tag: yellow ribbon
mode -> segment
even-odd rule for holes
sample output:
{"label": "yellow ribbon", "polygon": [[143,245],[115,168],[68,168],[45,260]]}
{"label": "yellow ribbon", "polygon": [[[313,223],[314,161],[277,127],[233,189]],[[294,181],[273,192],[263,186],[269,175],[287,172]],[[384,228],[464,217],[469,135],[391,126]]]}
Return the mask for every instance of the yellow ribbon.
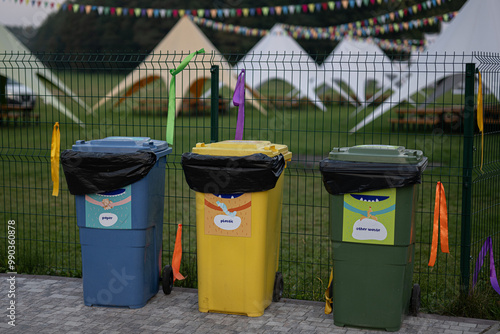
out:
{"label": "yellow ribbon", "polygon": [[333,297],[334,296],[330,296],[330,287],[332,283],[333,279],[333,270],[332,268],[331,272],[328,286],[325,292],[325,298],[326,302],[325,307],[325,314],[330,314],[332,313]]}
{"label": "yellow ribbon", "polygon": [[432,241],[431,252],[429,261],[428,266],[434,266],[437,256],[438,234],[440,235],[441,245],[441,251],[444,253],[449,253],[448,234],[448,218],[446,201],[444,187],[441,182],[437,182],[435,199],[433,232]]}
{"label": "yellow ribbon", "polygon": [[477,107],[477,123],[479,130],[481,133],[481,163],[480,168],[481,172],[483,171],[483,167],[484,147],[484,132],[483,111],[483,103],[482,82],[482,77],[480,72],[478,72],[478,86]]}
{"label": "yellow ribbon", "polygon": [[52,196],[59,196],[59,173],[60,163],[59,165],[60,159],[60,133],[59,124],[57,121],[54,125],[53,129],[51,147],[51,173],[53,185],[53,189]]}

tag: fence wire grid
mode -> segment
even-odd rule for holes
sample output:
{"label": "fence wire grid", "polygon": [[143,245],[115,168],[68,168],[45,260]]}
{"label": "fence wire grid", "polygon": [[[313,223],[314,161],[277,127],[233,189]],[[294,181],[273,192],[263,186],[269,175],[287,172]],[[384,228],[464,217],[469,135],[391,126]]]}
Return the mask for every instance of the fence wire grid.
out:
{"label": "fence wire grid", "polygon": [[[61,133],[61,151],[71,148],[76,141],[98,139],[110,136],[142,136],[165,141],[169,98],[175,100],[177,114],[173,150],[167,159],[162,263],[171,263],[177,225],[183,224],[181,273],[188,278],[175,282],[177,286],[197,288],[196,211],[194,193],[186,184],[180,161],[182,153],[189,152],[198,143],[234,139],[238,110],[231,101],[239,70],[246,69],[246,94],[244,139],[269,141],[287,145],[293,156],[285,171],[279,268],[284,278],[284,298],[323,300],[333,263],[333,251],[330,238],[329,195],[323,185],[319,164],[333,148],[360,145],[395,145],[424,151],[430,162],[418,187],[418,200],[415,210],[416,248],[413,281],[421,286],[423,311],[439,312],[461,294],[473,290],[473,275],[478,277],[473,291],[491,291],[488,259],[480,272],[475,266],[486,238],[491,237],[495,266],[500,267],[500,72],[500,56],[496,54],[418,56],[414,57],[356,54],[325,55],[287,54],[222,55],[211,53],[197,55],[176,78],[177,93],[169,92],[171,73],[188,53],[154,54],[86,54],[58,53],[24,54],[2,53],[0,59],[1,110],[0,179],[0,220],[3,227],[0,234],[0,269],[7,272],[7,221],[16,221],[17,271],[23,273],[75,276],[83,275],[74,197],[69,193],[61,167],[59,197],[52,196],[50,152],[53,126],[59,121]],[[447,201],[450,254],[438,252],[436,266],[428,267],[433,232],[435,189],[438,181],[444,185]],[[484,133],[480,133],[477,121],[477,101],[479,72],[482,78]],[[16,91],[11,80],[28,87]],[[325,59],[320,64],[314,59]]]}

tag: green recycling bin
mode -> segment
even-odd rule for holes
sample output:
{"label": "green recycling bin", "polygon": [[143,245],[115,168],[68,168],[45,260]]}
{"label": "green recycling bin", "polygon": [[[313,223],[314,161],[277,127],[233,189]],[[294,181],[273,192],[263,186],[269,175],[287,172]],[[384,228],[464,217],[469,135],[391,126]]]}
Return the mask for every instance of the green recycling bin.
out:
{"label": "green recycling bin", "polygon": [[412,286],[412,280],[415,246],[415,210],[418,194],[417,184],[421,182],[421,176],[427,164],[427,159],[419,150],[410,150],[400,146],[376,145],[361,145],[351,147],[335,148],[330,152],[329,157],[319,163],[325,187],[330,194],[330,236],[333,243],[333,279],[332,286],[334,325],[382,329],[389,331],[396,331],[400,329],[403,317],[409,313],[417,313],[420,302],[420,290],[418,285]]}

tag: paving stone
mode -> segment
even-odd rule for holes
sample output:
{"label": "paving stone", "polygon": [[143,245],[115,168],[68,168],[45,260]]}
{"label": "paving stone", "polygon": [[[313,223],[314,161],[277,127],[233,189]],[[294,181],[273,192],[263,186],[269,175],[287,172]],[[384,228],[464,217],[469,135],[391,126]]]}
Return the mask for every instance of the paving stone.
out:
{"label": "paving stone", "polygon": [[[276,303],[272,303],[261,317],[253,318],[237,315],[199,312],[197,290],[176,288],[167,296],[160,292],[155,296],[141,309],[94,307],[88,307],[83,304],[82,279],[59,277],[16,275],[16,327],[7,325],[7,309],[1,305],[5,300],[0,300],[0,317],[5,320],[0,323],[0,332],[45,334],[72,333],[98,334],[103,333],[174,333],[181,334],[202,333],[207,334],[282,333],[375,334],[387,332],[383,331],[334,326],[333,316],[324,314],[324,303],[307,301],[286,300]],[[469,334],[485,332],[498,322],[475,319],[445,317],[423,314],[416,317],[406,317],[398,333],[407,334],[441,333],[446,334]],[[0,274],[0,290],[8,288],[7,274]]]}

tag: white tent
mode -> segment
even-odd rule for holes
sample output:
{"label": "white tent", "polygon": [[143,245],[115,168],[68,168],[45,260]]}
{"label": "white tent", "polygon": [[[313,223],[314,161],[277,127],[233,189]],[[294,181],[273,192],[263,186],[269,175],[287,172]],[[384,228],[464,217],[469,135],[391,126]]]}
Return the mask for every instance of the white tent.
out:
{"label": "white tent", "polygon": [[49,87],[51,85],[61,92],[57,93],[59,97],[62,93],[70,97],[87,111],[89,109],[87,105],[73,93],[47,68],[17,39],[7,30],[4,26],[0,25],[0,51],[2,59],[0,69],[0,75],[9,78],[22,84],[32,89],[34,93],[46,103],[53,106],[66,116],[84,128],[84,123],[73,114],[53,93]]}
{"label": "white tent", "polygon": [[[449,26],[429,49],[413,58],[413,62],[409,69],[409,80],[389,98],[363,120],[350,130],[351,133],[357,131],[373,121],[400,103],[409,99],[413,95],[431,84],[436,87],[433,94],[427,94],[427,102],[438,97],[464,81],[466,63],[477,63],[473,53],[500,53],[500,21],[498,17],[500,10],[500,0],[468,0],[461,9],[458,14],[452,21]],[[500,92],[496,90],[490,90],[496,92],[496,98],[500,101]]]}
{"label": "white tent", "polygon": [[[237,82],[237,77],[233,72],[229,64],[211,42],[188,16],[184,16],[177,23],[159,43],[148,57],[110,92],[93,107],[94,111],[112,98],[119,98],[115,105],[120,103],[133,94],[150,83],[162,79],[168,88],[171,76],[169,70],[176,68],[188,54],[203,48],[206,53],[195,56],[196,63],[192,63],[183,71],[176,75],[176,116],[180,112],[183,101],[182,96],[194,86],[199,98],[202,93],[201,89],[205,80],[211,78],[210,69],[212,65],[219,65],[220,85],[228,85],[233,91]],[[246,99],[249,103],[253,104],[257,109],[264,113],[265,111],[256,99]]]}
{"label": "white tent", "polygon": [[[394,69],[391,61],[377,45],[364,41],[360,41],[344,38],[336,47],[325,60],[322,66],[325,72],[324,81],[330,86],[331,82],[340,81],[344,82],[353,92],[362,105],[367,100],[367,96],[372,97],[383,87],[389,86],[392,81],[391,76],[399,73]],[[373,82],[371,89],[367,91],[369,81]]]}
{"label": "white tent", "polygon": [[326,109],[314,91],[316,78],[316,74],[318,67],[315,62],[296,41],[287,34],[280,24],[276,24],[267,35],[262,38],[236,65],[236,69],[246,69],[246,83],[252,88],[257,88],[264,83],[274,79],[280,79],[292,85],[297,92],[300,98],[306,98],[317,106],[321,111]]}
{"label": "white tent", "polygon": [[424,37],[426,41],[426,44],[427,48],[431,46],[430,45],[434,44],[439,37],[448,27],[451,23],[449,22],[441,22],[441,28],[439,33],[424,33]]}

